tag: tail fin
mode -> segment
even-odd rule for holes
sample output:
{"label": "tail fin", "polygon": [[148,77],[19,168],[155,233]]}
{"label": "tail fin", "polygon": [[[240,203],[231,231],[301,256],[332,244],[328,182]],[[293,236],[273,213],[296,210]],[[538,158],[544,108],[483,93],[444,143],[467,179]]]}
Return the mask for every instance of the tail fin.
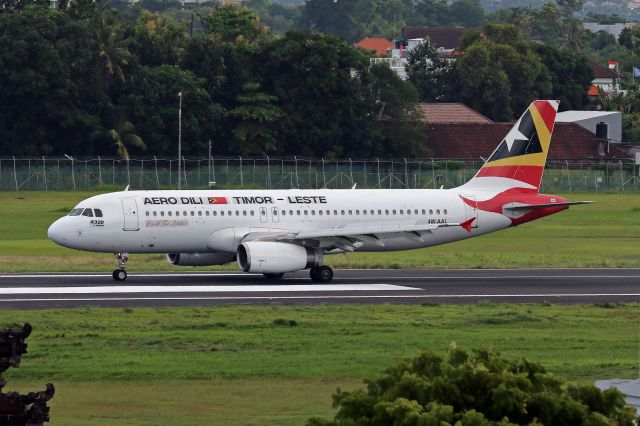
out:
{"label": "tail fin", "polygon": [[529,107],[511,129],[490,157],[474,177],[464,187],[493,187],[498,186],[508,188],[524,188],[537,191],[540,185],[549,148],[559,102],[552,100],[535,100]]}

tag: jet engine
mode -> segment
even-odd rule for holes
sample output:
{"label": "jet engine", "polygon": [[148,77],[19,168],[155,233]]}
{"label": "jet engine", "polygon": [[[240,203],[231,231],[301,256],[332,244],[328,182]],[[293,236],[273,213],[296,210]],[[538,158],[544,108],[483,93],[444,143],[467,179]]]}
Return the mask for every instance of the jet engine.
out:
{"label": "jet engine", "polygon": [[237,250],[237,261],[240,268],[245,272],[269,274],[278,274],[286,272],[292,272],[321,265],[322,256],[314,249],[288,243],[254,241],[240,244]]}
{"label": "jet engine", "polygon": [[166,258],[169,263],[179,266],[208,266],[225,264],[233,261],[235,257],[233,254],[217,253],[171,253],[166,255]]}

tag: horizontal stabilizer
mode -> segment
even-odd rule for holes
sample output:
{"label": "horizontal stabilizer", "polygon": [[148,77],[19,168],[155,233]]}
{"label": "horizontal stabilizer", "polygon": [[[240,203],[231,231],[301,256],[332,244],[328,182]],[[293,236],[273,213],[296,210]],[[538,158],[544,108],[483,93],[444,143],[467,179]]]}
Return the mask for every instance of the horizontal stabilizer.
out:
{"label": "horizontal stabilizer", "polygon": [[574,205],[587,204],[595,203],[592,201],[573,201],[575,202],[570,202],[550,203],[529,205],[525,204],[509,205],[505,205],[502,209],[513,211],[513,212],[547,208],[569,206]]}

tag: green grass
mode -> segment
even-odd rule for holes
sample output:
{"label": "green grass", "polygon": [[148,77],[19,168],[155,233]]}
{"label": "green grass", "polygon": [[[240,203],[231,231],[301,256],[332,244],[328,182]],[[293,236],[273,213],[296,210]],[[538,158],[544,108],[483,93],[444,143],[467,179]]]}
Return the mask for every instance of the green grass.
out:
{"label": "green grass", "polygon": [[[512,268],[521,267],[640,267],[640,194],[568,194],[568,198],[575,200],[594,200],[598,204],[573,207],[568,211],[514,228],[470,240],[425,249],[388,253],[355,253],[327,257],[327,262],[335,267],[350,268]],[[47,239],[46,231],[50,223],[67,212],[80,201],[94,194],[82,192],[0,192],[0,269],[5,272],[38,271],[109,271],[114,265],[113,257],[108,254],[87,253],[59,247]],[[166,262],[161,255],[133,255],[130,262],[131,271],[166,270],[181,270]],[[210,269],[237,269],[234,264]]]}
{"label": "green grass", "polygon": [[28,321],[35,327],[21,368],[8,371],[9,389],[42,388],[47,380],[59,385],[60,392],[52,402],[52,424],[298,424],[312,415],[330,416],[330,395],[337,386],[352,388],[397,361],[415,356],[424,349],[445,350],[452,341],[464,348],[494,347],[510,358],[526,357],[571,380],[592,382],[596,378],[637,377],[640,318],[640,305],[561,306],[552,304],[498,305],[486,302],[468,306],[420,305],[270,306],[247,306],[196,308],[87,309],[0,311],[0,324]]}

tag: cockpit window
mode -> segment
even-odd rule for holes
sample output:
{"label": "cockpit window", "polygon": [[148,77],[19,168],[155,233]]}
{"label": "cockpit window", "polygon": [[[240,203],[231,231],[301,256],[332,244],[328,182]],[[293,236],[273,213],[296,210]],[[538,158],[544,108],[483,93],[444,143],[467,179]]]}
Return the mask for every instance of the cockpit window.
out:
{"label": "cockpit window", "polygon": [[81,214],[84,209],[80,208],[75,208],[71,210],[71,212],[67,215],[72,216],[77,216]]}
{"label": "cockpit window", "polygon": [[93,214],[92,209],[88,208],[86,210],[85,208],[82,214],[82,215],[88,217],[93,217]]}
{"label": "cockpit window", "polygon": [[96,217],[103,217],[103,214],[101,209],[94,209],[95,218]]}

